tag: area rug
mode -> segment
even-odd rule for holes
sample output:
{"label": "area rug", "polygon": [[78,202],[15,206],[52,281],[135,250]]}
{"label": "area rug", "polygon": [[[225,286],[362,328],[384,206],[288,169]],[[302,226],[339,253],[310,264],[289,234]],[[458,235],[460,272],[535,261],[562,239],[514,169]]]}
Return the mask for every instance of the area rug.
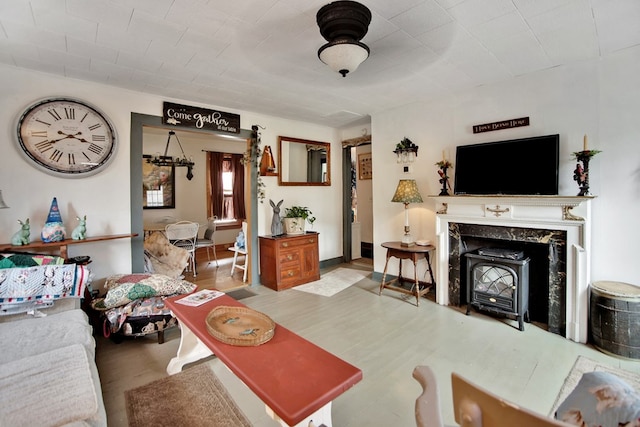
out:
{"label": "area rug", "polygon": [[583,356],[579,356],[573,366],[569,374],[568,374],[551,410],[549,414],[552,417],[560,405],[573,390],[576,386],[584,373],[597,371],[602,372],[608,372],[615,375],[625,381],[637,391],[640,392],[640,374],[608,366],[587,358]]}
{"label": "area rug", "polygon": [[226,294],[232,298],[236,300],[239,300],[258,295],[246,289],[242,288],[242,289],[235,290],[227,292]]}
{"label": "area rug", "polygon": [[131,427],[162,426],[220,427],[251,426],[250,422],[233,401],[224,386],[206,364],[201,364],[187,369],[179,373],[125,392],[126,407],[129,425]]}
{"label": "area rug", "polygon": [[294,287],[293,289],[326,297],[330,297],[345,289],[363,279],[369,274],[368,272],[347,268],[338,268],[327,273],[323,274],[319,280]]}

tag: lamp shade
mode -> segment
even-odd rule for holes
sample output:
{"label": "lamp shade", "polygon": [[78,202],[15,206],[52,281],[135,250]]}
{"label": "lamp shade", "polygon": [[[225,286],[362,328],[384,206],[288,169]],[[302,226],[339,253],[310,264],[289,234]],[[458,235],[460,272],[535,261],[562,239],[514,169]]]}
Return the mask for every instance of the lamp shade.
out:
{"label": "lamp shade", "polygon": [[418,190],[416,180],[410,179],[404,179],[399,181],[396,191],[392,199],[392,202],[405,203],[403,204],[416,203],[422,203],[423,200]]}
{"label": "lamp shade", "polygon": [[369,54],[369,48],[364,44],[356,41],[348,40],[336,40],[324,45],[319,49],[318,54],[320,60],[329,66],[333,70],[340,73],[345,77],[348,73],[356,70],[360,64],[368,58]]}

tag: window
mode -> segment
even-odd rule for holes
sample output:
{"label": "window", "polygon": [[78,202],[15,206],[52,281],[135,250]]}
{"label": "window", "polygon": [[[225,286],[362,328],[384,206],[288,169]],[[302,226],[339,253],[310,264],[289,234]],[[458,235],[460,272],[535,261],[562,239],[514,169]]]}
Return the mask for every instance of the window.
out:
{"label": "window", "polygon": [[223,213],[221,217],[218,217],[224,220],[236,220],[234,209],[233,200],[233,174],[231,171],[231,158],[224,158],[222,166],[222,179],[223,201]]}
{"label": "window", "polygon": [[211,216],[217,216],[221,222],[233,222],[240,221],[246,218],[245,212],[244,195],[244,166],[241,161],[243,156],[242,154],[232,154],[216,152],[208,152],[207,157],[208,171],[209,203],[208,214]]}

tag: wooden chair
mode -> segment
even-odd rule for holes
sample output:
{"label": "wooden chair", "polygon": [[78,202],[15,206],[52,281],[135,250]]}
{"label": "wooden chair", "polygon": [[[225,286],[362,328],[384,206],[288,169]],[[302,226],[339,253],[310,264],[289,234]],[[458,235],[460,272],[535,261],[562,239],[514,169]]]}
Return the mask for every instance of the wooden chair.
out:
{"label": "wooden chair", "polygon": [[176,223],[168,224],[165,228],[165,234],[168,240],[174,245],[189,251],[191,270],[194,277],[197,275],[195,257],[195,244],[199,228],[199,224],[194,222],[186,221],[180,221]]}
{"label": "wooden chair", "polygon": [[[571,427],[571,425],[525,409],[471,383],[457,374],[452,372],[452,384],[455,421],[463,427]],[[413,377],[423,386],[423,392],[417,399],[415,405],[416,423],[418,427],[443,427],[437,383],[433,371],[427,366],[417,366],[413,372]]]}
{"label": "wooden chair", "polygon": [[216,229],[216,224],[217,216],[212,217],[208,218],[208,222],[207,229],[205,230],[203,238],[196,238],[196,250],[200,248],[206,248],[209,263],[211,262],[210,255],[210,250],[213,249],[214,257],[216,264],[216,268],[219,268],[215,246],[215,241],[214,237]]}
{"label": "wooden chair", "polygon": [[[227,249],[234,252],[233,261],[231,271],[231,275],[233,275],[236,268],[242,270],[243,270],[243,282],[247,282],[247,246],[248,242],[247,237],[247,222],[243,220],[242,227],[242,231],[245,237],[245,244],[242,248],[237,246],[235,243],[233,247]],[[238,255],[243,255],[243,263],[241,264],[238,263]]]}

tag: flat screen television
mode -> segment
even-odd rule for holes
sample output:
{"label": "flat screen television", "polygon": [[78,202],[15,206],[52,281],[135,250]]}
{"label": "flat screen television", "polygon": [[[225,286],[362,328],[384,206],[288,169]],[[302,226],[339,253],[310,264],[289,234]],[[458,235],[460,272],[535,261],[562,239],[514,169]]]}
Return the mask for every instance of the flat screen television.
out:
{"label": "flat screen television", "polygon": [[456,147],[456,158],[454,166],[454,194],[459,195],[558,195],[559,134],[542,136],[461,146]]}

